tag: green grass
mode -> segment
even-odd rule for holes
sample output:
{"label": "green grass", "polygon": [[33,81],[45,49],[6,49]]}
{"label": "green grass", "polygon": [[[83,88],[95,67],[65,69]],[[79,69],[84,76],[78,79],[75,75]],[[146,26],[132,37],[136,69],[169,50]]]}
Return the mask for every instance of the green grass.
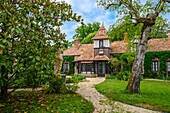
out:
{"label": "green grass", "polygon": [[92,103],[89,102],[81,97],[80,95],[76,94],[44,94],[40,92],[25,92],[25,91],[19,92],[15,92],[15,94],[6,102],[1,102],[0,111],[3,113],[11,113],[15,112],[20,113],[52,113],[50,112],[59,113],[92,113],[93,109],[94,109]]}
{"label": "green grass", "polygon": [[110,99],[133,105],[142,107],[154,110],[157,110],[165,112],[170,112],[170,82],[158,81],[153,81],[145,80],[141,81],[141,93],[140,95],[136,94],[130,94],[126,91],[125,90],[127,83],[127,81],[121,81],[110,79],[108,79],[104,81],[104,82],[97,85],[96,84],[96,89],[101,93],[105,95]]}

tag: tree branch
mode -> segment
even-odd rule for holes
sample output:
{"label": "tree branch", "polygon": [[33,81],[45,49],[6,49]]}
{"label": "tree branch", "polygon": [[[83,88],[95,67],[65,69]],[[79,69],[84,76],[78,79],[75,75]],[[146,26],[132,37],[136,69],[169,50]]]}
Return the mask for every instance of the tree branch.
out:
{"label": "tree branch", "polygon": [[119,6],[117,7],[121,6],[122,2],[122,0],[119,0],[121,1],[117,4],[112,3],[107,5],[106,9],[108,9],[113,6]]}

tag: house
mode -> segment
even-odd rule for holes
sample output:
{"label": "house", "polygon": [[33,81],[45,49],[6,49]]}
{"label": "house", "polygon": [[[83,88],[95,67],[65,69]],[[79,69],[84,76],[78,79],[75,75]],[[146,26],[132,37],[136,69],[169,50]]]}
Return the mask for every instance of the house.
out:
{"label": "house", "polygon": [[[62,71],[69,74],[76,74],[91,75],[95,75],[101,77],[102,77],[110,73],[110,66],[108,62],[113,55],[116,54],[121,54],[126,52],[130,50],[128,46],[127,37],[128,39],[128,35],[126,32],[124,35],[124,40],[111,42],[110,41],[106,33],[107,32],[103,24],[101,27],[93,38],[92,38],[94,42],[93,44],[80,44],[79,40],[77,38],[75,41],[73,46],[63,52],[62,57],[63,55],[63,64]],[[148,42],[148,52],[170,51],[170,31],[169,33],[169,38],[163,39],[150,39]],[[156,72],[159,70],[160,65],[158,56],[151,58],[152,63],[151,64],[150,70]],[[169,57],[167,61],[167,69],[169,73],[170,71],[170,54]]]}

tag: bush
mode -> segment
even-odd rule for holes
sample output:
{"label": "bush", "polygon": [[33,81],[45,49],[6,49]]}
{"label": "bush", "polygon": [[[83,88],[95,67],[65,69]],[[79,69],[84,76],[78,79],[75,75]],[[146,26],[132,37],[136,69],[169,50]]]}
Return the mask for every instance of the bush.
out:
{"label": "bush", "polygon": [[75,79],[73,80],[78,82],[86,78],[85,76],[78,74],[76,75],[75,75],[71,78]]}
{"label": "bush", "polygon": [[122,80],[127,81],[128,80],[130,76],[130,72],[128,71],[122,71],[117,74],[117,78],[118,80]]}
{"label": "bush", "polygon": [[74,81],[72,77],[68,78],[66,78],[66,83],[73,83]]}
{"label": "bush", "polygon": [[61,90],[64,84],[63,80],[61,76],[56,76],[56,78],[51,79],[49,82],[49,83],[48,87],[45,88],[45,92],[48,93],[59,93]]}
{"label": "bush", "polygon": [[167,75],[166,80],[170,80],[170,76],[168,76]]}
{"label": "bush", "polygon": [[116,75],[112,76],[114,75],[110,75],[105,77],[107,79],[117,79],[119,77]]}

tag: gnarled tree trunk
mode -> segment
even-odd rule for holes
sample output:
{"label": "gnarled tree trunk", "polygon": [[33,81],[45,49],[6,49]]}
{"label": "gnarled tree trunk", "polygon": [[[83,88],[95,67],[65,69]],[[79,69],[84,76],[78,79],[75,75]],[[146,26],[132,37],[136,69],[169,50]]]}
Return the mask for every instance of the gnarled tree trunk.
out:
{"label": "gnarled tree trunk", "polygon": [[138,43],[137,53],[133,64],[132,70],[129,81],[128,80],[128,84],[126,88],[129,92],[130,93],[136,93],[140,94],[140,78],[142,70],[142,63],[144,60],[145,55],[147,48],[148,35],[151,31],[151,27],[153,26],[144,25],[142,29],[142,32],[141,37]]}
{"label": "gnarled tree trunk", "polygon": [[60,75],[60,71],[62,66],[62,61],[63,61],[61,53],[61,51],[60,49],[56,55],[56,59],[54,69],[54,75],[56,76]]}

